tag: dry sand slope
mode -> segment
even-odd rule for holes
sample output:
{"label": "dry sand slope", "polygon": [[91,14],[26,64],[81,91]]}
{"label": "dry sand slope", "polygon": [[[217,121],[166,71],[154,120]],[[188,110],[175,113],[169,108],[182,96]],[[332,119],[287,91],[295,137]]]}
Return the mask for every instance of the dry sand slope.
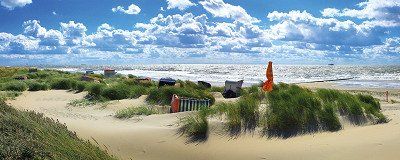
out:
{"label": "dry sand slope", "polygon": [[301,136],[287,139],[269,139],[261,137],[257,134],[251,135],[243,135],[235,139],[217,132],[212,131],[207,141],[200,143],[187,143],[187,139],[177,134],[177,125],[178,117],[184,116],[189,113],[154,115],[126,120],[121,120],[111,117],[118,108],[143,104],[145,97],[132,100],[126,100],[114,102],[106,108],[96,107],[66,107],[71,100],[83,98],[84,93],[75,94],[67,91],[52,91],[25,92],[19,97],[7,103],[21,110],[32,110],[43,113],[47,116],[58,120],[62,123],[66,123],[69,129],[76,132],[81,138],[87,139],[100,146],[111,154],[122,159],[189,159],[193,160],[202,159],[206,160],[211,159],[303,159],[307,160],[314,159],[332,159],[336,160],[353,159],[382,159],[395,160],[400,159],[400,104],[383,104],[384,114],[393,120],[386,124],[360,127],[352,127],[333,133],[327,132]]}

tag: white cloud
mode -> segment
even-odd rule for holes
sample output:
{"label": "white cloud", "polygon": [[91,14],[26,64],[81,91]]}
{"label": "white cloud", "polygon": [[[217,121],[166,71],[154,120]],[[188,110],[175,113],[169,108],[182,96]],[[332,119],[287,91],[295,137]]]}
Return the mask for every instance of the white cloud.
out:
{"label": "white cloud", "polygon": [[381,43],[380,38],[384,33],[382,30],[373,28],[373,24],[367,23],[357,24],[349,20],[342,21],[332,18],[317,18],[305,11],[302,12],[298,11],[292,11],[285,13],[275,11],[268,14],[267,17],[272,21],[276,21],[279,23],[271,26],[270,25],[271,38],[292,41],[300,41],[321,44],[344,45],[367,46]]}
{"label": "white cloud", "polygon": [[29,21],[25,21],[23,25],[24,29],[24,33],[25,35],[40,39],[40,45],[49,46],[57,46],[64,45],[65,43],[64,37],[62,33],[60,31],[51,29],[47,31],[47,29],[41,26],[39,21],[35,20],[27,20]]}
{"label": "white cloud", "polygon": [[363,53],[367,55],[384,54],[393,54],[399,56],[400,56],[400,37],[393,37],[391,38],[387,38],[383,44],[381,45],[377,45],[363,49]]}
{"label": "white cloud", "polygon": [[[333,8],[327,8],[321,11],[322,15],[326,17],[351,17],[361,19],[366,19],[373,20],[373,22],[366,21],[366,23],[375,23],[374,26],[389,27],[400,26],[400,0],[367,0],[367,1],[359,3],[358,6],[361,9],[352,9],[346,8],[342,10],[337,9]],[[378,23],[384,23],[381,25]],[[390,23],[390,25],[386,24]]]}
{"label": "white cloud", "polygon": [[37,37],[45,34],[46,33],[46,29],[39,24],[41,23],[37,20],[28,20],[23,23],[24,30],[24,34],[30,36]]}
{"label": "white cloud", "polygon": [[66,41],[66,44],[71,46],[76,45],[82,44],[82,37],[83,39],[86,35],[86,33],[87,29],[85,25],[81,23],[75,23],[74,21],[70,21],[67,23],[60,23],[61,27],[61,31]]}
{"label": "white cloud", "polygon": [[335,17],[340,15],[340,10],[339,10],[335,8],[325,8],[322,12],[321,10],[321,14],[325,17]]}
{"label": "white cloud", "polygon": [[23,7],[28,4],[31,4],[32,2],[32,0],[0,0],[0,4],[4,7],[5,7],[10,10],[12,10],[17,7]]}
{"label": "white cloud", "polygon": [[189,0],[167,0],[168,5],[167,8],[168,9],[172,9],[176,8],[182,11],[192,6],[193,6],[197,5],[193,3]]}
{"label": "white cloud", "polygon": [[17,35],[15,36],[11,34],[5,33],[0,33],[0,43],[1,41],[0,47],[0,53],[11,53],[20,54],[35,53],[35,52],[39,47],[39,40],[32,38],[27,37],[23,35]]}
{"label": "white cloud", "polygon": [[239,6],[236,6],[226,3],[222,0],[205,0],[199,2],[203,7],[205,10],[209,12],[215,17],[229,18],[235,20],[243,22],[251,22],[249,23],[259,22],[260,20],[249,15],[246,11],[246,10]]}
{"label": "white cloud", "polygon": [[57,14],[54,10],[52,13],[53,15],[57,15]]}
{"label": "white cloud", "polygon": [[359,10],[346,8],[342,10],[340,10],[333,8],[328,8],[323,10],[322,13],[324,16],[331,17],[345,16],[349,17],[353,17],[363,19],[371,19],[400,20],[400,11],[399,13],[400,5],[400,1],[398,0],[367,0],[367,1],[359,3],[358,5],[361,9]]}
{"label": "white cloud", "polygon": [[126,14],[135,15],[135,14],[139,14],[141,10],[137,5],[133,4],[132,4],[128,7],[129,8],[125,10],[124,7],[120,6],[118,6],[114,8],[112,8],[112,10],[114,13],[119,12]]}
{"label": "white cloud", "polygon": [[89,43],[92,44],[91,46],[97,49],[104,51],[124,51],[128,48],[133,47],[136,43],[137,32],[118,29],[114,29],[113,27],[106,23],[98,27],[97,31],[98,32],[87,36],[85,40]]}

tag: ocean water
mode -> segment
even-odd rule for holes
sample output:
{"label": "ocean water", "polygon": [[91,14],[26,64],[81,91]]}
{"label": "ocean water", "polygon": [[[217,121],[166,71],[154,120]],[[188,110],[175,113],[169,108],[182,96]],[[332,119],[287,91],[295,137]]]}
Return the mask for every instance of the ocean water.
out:
{"label": "ocean water", "polygon": [[[297,83],[306,82],[347,78],[352,78],[354,79],[332,82],[337,85],[342,86],[346,86],[355,88],[359,87],[376,88],[400,88],[400,65],[383,66],[367,66],[345,65],[335,65],[331,66],[327,65],[273,65],[274,82]],[[165,77],[170,77],[176,79],[195,81],[207,81],[214,85],[222,86],[225,80],[244,80],[244,85],[247,86],[258,83],[266,80],[265,72],[267,65],[229,64],[158,64],[156,65],[143,65],[121,66],[113,66],[112,68],[117,70],[117,72],[125,75],[130,74],[138,76],[150,77],[156,80]],[[83,72],[88,68],[94,69],[96,73],[102,73],[103,66],[93,66],[91,67],[57,68],[65,71],[78,72]]]}

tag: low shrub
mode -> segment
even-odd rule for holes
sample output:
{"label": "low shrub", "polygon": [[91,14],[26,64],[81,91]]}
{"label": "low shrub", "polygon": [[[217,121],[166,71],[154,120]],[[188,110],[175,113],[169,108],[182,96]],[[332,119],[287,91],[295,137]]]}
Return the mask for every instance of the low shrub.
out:
{"label": "low shrub", "polygon": [[104,88],[106,88],[106,85],[99,83],[93,83],[89,85],[88,85],[87,89],[88,93],[89,96],[95,98],[100,98],[101,96],[101,94]]}
{"label": "low shrub", "polygon": [[28,84],[28,88],[30,88],[27,90],[32,91],[47,90],[51,87],[49,85],[45,83],[42,83],[34,81],[32,82],[26,83]]}
{"label": "low shrub", "polygon": [[9,82],[5,84],[3,84],[2,90],[9,91],[19,91],[21,92],[27,90],[28,88],[27,84],[23,82],[17,81],[12,81],[10,82]]}
{"label": "low shrub", "polygon": [[55,79],[51,81],[51,88],[54,89],[60,89],[65,90],[74,89],[76,87],[77,81],[72,79],[66,78],[58,78],[60,79]]}
{"label": "low shrub", "polygon": [[116,112],[115,116],[116,118],[125,119],[130,118],[136,115],[145,115],[147,116],[152,114],[156,114],[158,113],[155,109],[145,106],[142,106],[138,107],[132,107],[123,109]]}
{"label": "low shrub", "polygon": [[132,86],[130,87],[131,93],[130,98],[137,98],[141,96],[142,95],[150,94],[149,93],[150,88],[142,86]]}
{"label": "low shrub", "polygon": [[82,82],[78,81],[76,84],[74,89],[78,92],[81,92],[85,90],[87,86],[87,83],[86,82]]}
{"label": "low shrub", "polygon": [[129,86],[122,84],[118,84],[116,85],[104,88],[101,92],[101,96],[102,96],[108,99],[113,100],[118,100],[123,99],[130,98],[131,94],[131,91]]}

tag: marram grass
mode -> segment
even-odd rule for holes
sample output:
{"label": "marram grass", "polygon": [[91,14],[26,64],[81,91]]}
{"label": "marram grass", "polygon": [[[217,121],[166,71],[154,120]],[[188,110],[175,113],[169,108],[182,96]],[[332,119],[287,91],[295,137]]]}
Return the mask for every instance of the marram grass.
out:
{"label": "marram grass", "polygon": [[[335,90],[320,89],[315,92],[295,85],[290,85],[282,83],[274,86],[274,91],[267,93],[262,92],[260,88],[255,86],[243,89],[242,95],[236,103],[220,103],[215,105],[210,108],[206,115],[201,110],[197,116],[191,116],[186,119],[182,123],[183,128],[187,128],[185,133],[195,135],[206,134],[204,127],[208,126],[208,122],[207,117],[214,116],[223,116],[226,121],[225,124],[230,131],[234,130],[239,131],[253,130],[257,127],[262,128],[262,133],[269,137],[273,136],[286,137],[320,131],[339,131],[342,127],[339,120],[339,116],[343,116],[347,118],[351,121],[358,120],[369,120],[375,123],[383,123],[387,121],[386,117],[381,113],[379,101],[368,95],[353,95],[348,93]],[[267,109],[259,109],[260,103],[266,103]],[[363,121],[358,121],[354,124],[362,124]]]}
{"label": "marram grass", "polygon": [[97,160],[115,159],[99,148],[91,144],[90,142],[81,140],[72,132],[67,130],[66,126],[56,122],[49,118],[44,117],[42,114],[35,113],[33,112],[19,111],[7,105],[3,102],[0,102],[0,159],[90,159]]}

